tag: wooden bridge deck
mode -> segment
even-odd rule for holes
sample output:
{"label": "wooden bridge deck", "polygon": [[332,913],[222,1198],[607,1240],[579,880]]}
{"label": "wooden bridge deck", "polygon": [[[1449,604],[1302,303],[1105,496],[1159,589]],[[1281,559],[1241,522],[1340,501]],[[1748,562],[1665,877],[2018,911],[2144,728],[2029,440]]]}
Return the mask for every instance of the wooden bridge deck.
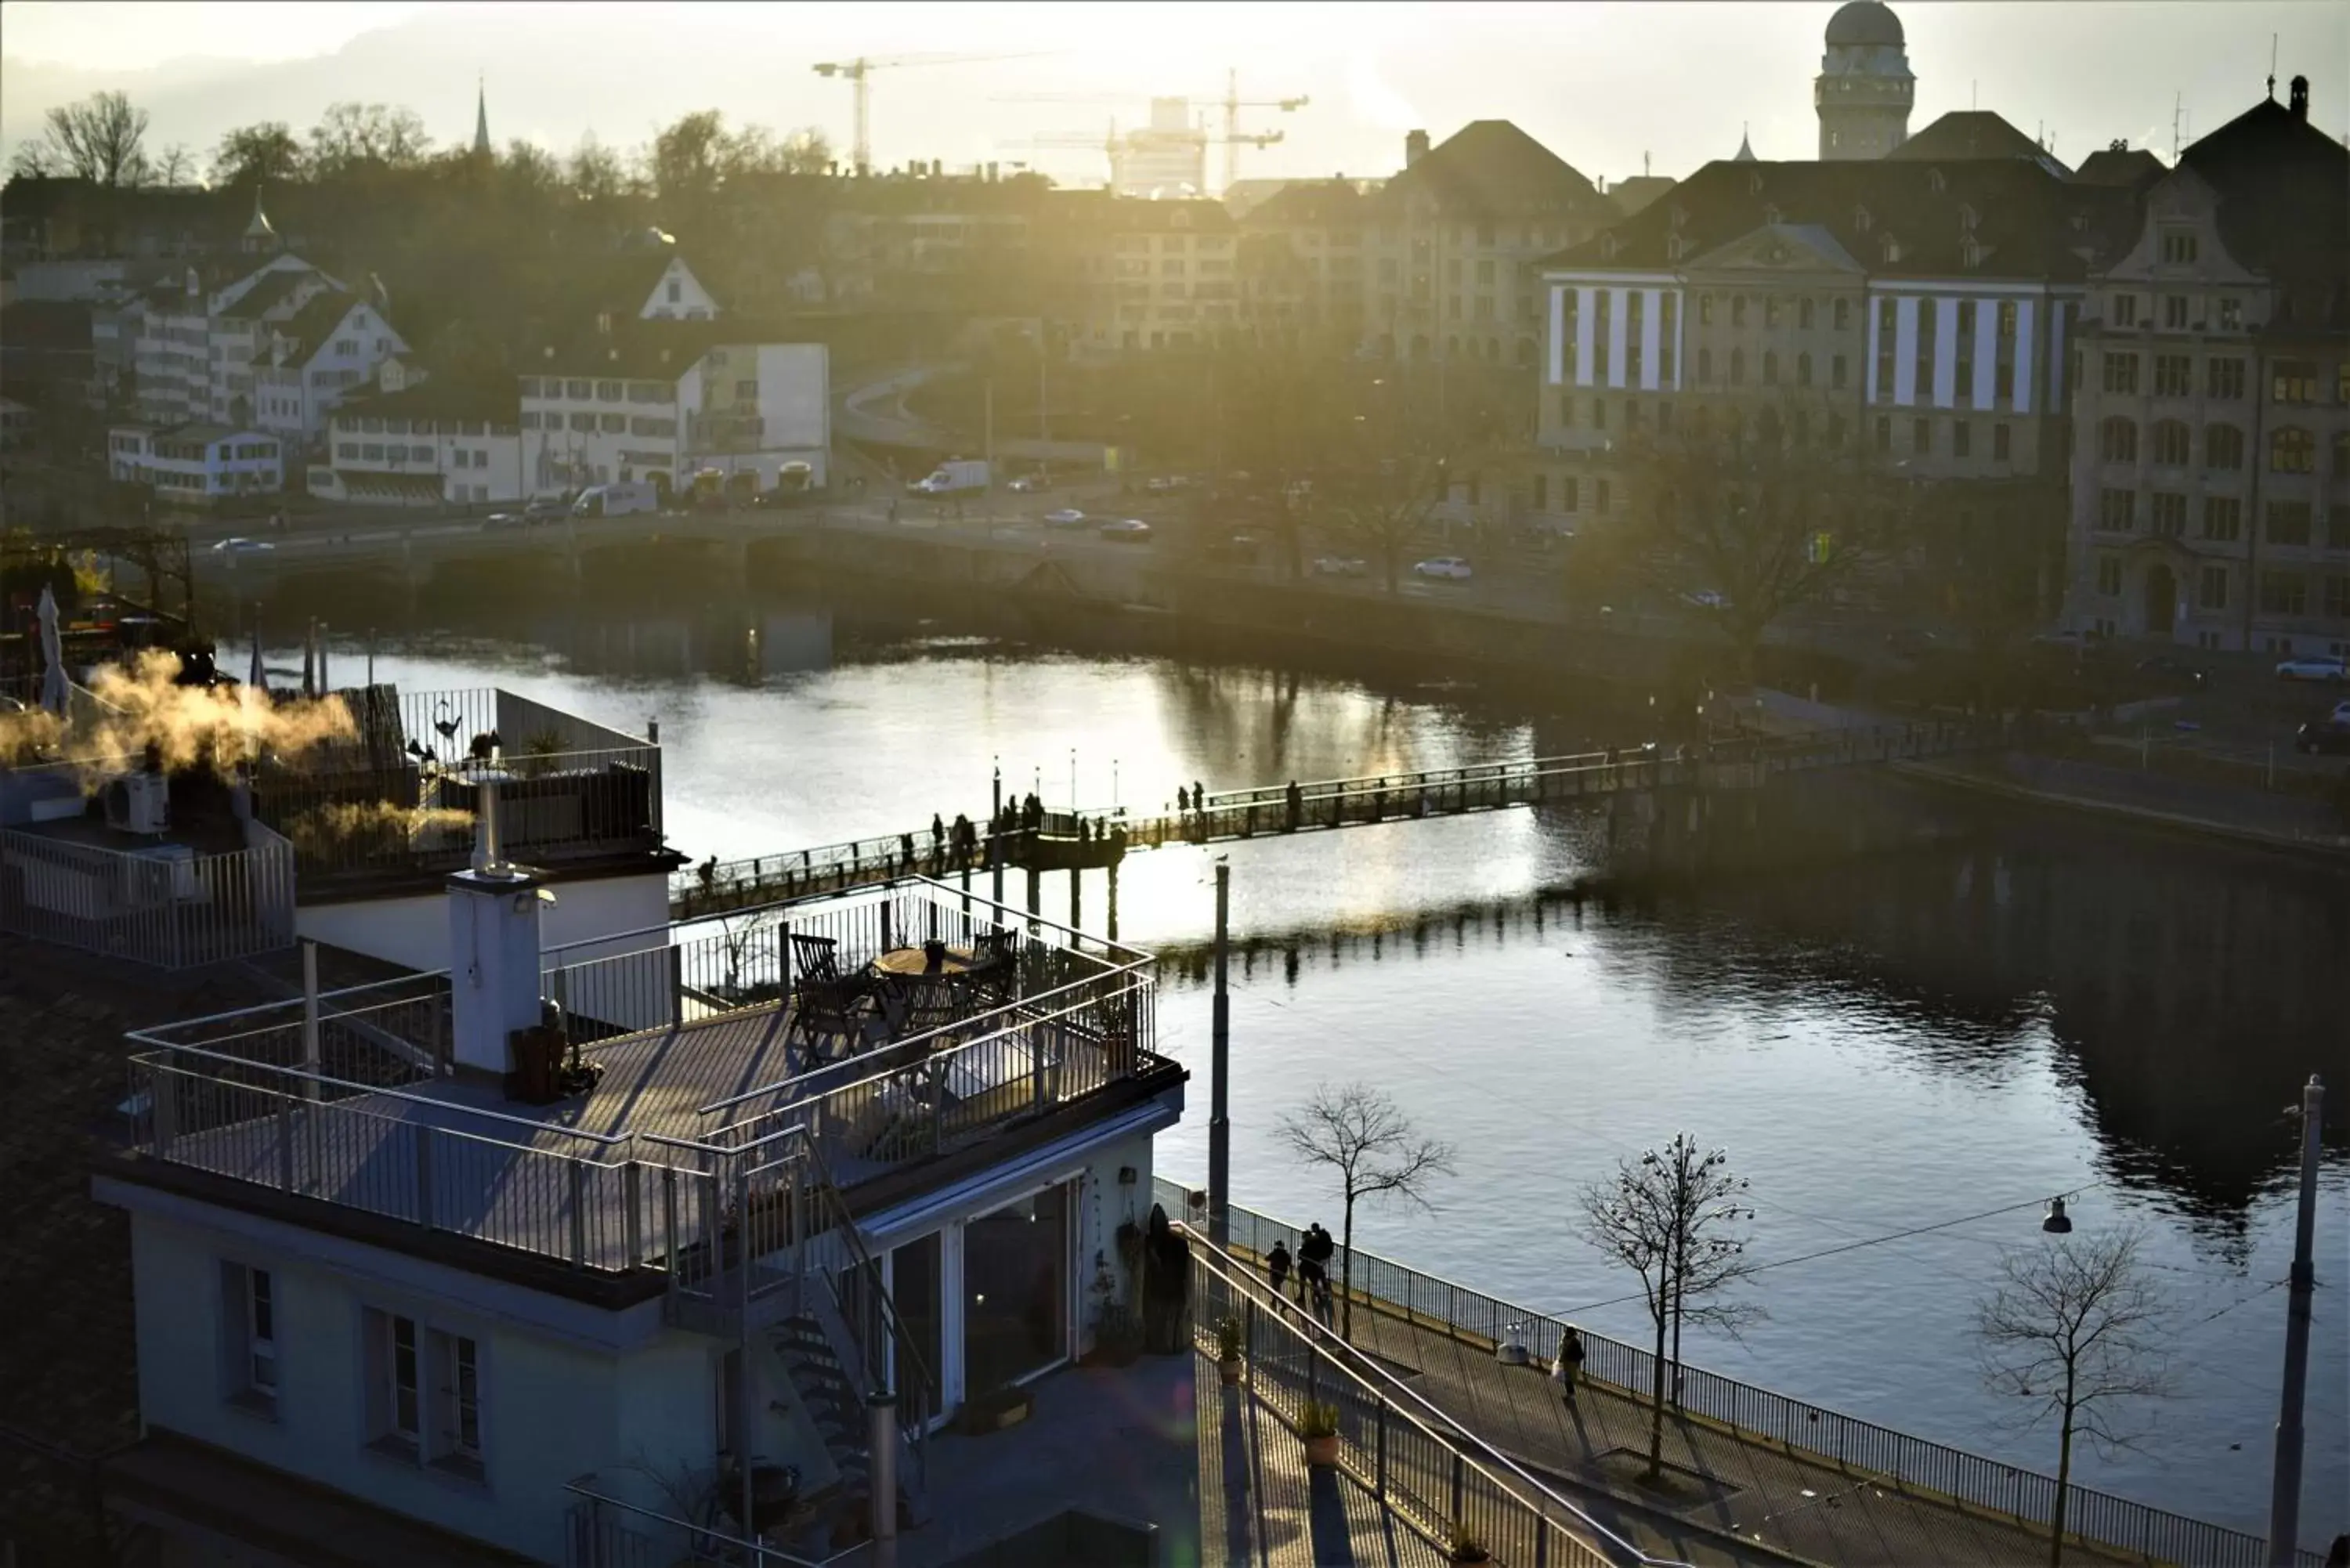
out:
{"label": "wooden bridge deck", "polygon": [[948,877],[987,871],[999,846],[1006,867],[1047,869],[1113,866],[1127,853],[1179,844],[1203,845],[1512,808],[1560,801],[1670,790],[1749,790],[1784,775],[1825,769],[1875,765],[2004,746],[2012,737],[1998,722],[1942,722],[1822,731],[1791,737],[1745,739],[1670,751],[1655,748],[1512,760],[1459,767],[1205,794],[1205,805],[1173,813],[1132,817],[1121,812],[1051,813],[1038,827],[980,836],[965,851],[921,832],[689,867],[672,877],[671,917],[686,919],[788,898],[847,890],[911,875]]}

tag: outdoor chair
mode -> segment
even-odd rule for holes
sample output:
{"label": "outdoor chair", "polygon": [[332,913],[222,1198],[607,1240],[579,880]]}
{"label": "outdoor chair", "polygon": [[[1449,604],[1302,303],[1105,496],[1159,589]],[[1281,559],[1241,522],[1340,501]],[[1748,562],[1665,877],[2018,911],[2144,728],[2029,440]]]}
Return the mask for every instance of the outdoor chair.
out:
{"label": "outdoor chair", "polygon": [[818,982],[836,983],[842,980],[837,962],[837,940],[831,938],[794,933],[789,938],[795,974]]}

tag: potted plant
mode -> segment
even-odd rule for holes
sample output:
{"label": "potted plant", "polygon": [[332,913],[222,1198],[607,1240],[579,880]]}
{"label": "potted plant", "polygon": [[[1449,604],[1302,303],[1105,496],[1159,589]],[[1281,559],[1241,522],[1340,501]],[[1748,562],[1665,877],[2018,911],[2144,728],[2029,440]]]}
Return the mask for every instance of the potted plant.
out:
{"label": "potted plant", "polygon": [[1227,1387],[1240,1383],[1242,1371],[1242,1325],[1236,1318],[1226,1315],[1218,1322],[1216,1328],[1220,1383]]}
{"label": "potted plant", "polygon": [[1448,1549],[1449,1562],[1458,1564],[1485,1563],[1491,1562],[1491,1554],[1467,1526],[1456,1521],[1451,1527]]}
{"label": "potted plant", "polygon": [[1309,1399],[1301,1406],[1297,1420],[1297,1431],[1303,1440],[1308,1465],[1317,1468],[1334,1468],[1337,1463],[1339,1438],[1338,1424],[1339,1411],[1336,1404]]}

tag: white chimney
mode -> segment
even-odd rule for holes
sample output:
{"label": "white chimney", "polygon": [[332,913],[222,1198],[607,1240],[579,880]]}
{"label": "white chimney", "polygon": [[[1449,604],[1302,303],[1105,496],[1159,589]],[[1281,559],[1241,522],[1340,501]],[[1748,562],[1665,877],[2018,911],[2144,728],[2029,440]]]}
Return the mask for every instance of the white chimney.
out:
{"label": "white chimney", "polygon": [[449,877],[448,891],[453,1054],[460,1074],[485,1075],[500,1084],[515,1067],[510,1036],[540,1023],[540,920],[543,903],[551,900],[538,874],[504,863],[497,848],[495,785],[482,784],[474,867]]}

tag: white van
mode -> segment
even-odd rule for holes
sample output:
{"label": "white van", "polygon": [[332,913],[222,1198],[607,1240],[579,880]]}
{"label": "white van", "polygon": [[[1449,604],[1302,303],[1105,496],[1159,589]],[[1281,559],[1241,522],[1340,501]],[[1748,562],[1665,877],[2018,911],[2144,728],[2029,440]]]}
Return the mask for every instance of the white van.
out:
{"label": "white van", "polygon": [[659,496],[655,486],[650,482],[625,482],[591,486],[581,493],[572,506],[573,516],[581,518],[617,517],[638,514],[651,514],[659,511]]}

